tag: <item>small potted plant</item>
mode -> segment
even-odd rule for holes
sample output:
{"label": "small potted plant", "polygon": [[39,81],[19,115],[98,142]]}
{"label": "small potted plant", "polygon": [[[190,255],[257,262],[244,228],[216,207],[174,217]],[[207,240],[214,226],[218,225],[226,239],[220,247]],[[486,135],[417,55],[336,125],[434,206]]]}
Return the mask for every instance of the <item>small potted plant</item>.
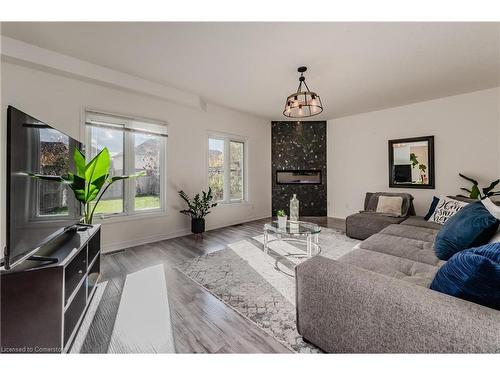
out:
{"label": "small potted plant", "polygon": [[284,210],[278,210],[276,214],[277,214],[278,222],[278,226],[281,228],[285,228],[287,223],[287,216]]}
{"label": "small potted plant", "polygon": [[202,191],[201,196],[200,193],[195,195],[193,199],[192,199],[182,190],[178,192],[180,196],[188,205],[188,209],[181,210],[180,213],[184,214],[191,217],[191,229],[192,233],[197,234],[202,234],[205,230],[205,217],[210,213],[209,209],[217,206],[217,203],[212,203],[213,197],[211,188],[209,188],[208,192]]}

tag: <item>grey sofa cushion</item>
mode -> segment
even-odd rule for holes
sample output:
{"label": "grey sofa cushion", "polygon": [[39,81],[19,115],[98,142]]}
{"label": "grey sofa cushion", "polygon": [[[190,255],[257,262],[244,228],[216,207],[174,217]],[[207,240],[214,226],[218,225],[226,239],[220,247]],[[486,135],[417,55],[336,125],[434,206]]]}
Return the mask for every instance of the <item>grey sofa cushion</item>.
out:
{"label": "grey sofa cushion", "polygon": [[[360,244],[360,248],[377,252],[391,255],[435,266],[442,266],[445,262],[437,258],[434,251],[434,243],[420,239],[409,238],[389,233],[377,233],[367,239]],[[420,233],[414,233],[414,237],[419,236],[426,236],[426,234]],[[422,230],[426,228],[418,228]]]}
{"label": "grey sofa cushion", "polygon": [[344,263],[350,264],[367,270],[402,280],[406,281],[413,284],[428,288],[439,268],[431,265],[418,262],[395,256],[358,248],[341,257],[338,261]]}
{"label": "grey sofa cushion", "polygon": [[364,210],[367,211],[376,212],[379,198],[381,196],[401,197],[403,200],[401,211],[401,216],[415,215],[413,205],[413,201],[414,197],[410,194],[406,193],[397,193],[379,192],[374,193],[366,193]]}
{"label": "grey sofa cushion", "polygon": [[392,225],[383,229],[379,233],[385,234],[407,238],[418,240],[426,242],[434,243],[436,237],[439,231],[439,230],[428,228],[415,226],[403,225]]}
{"label": "grey sofa cushion", "polygon": [[404,225],[434,229],[439,231],[442,227],[442,225],[434,222],[427,221],[423,218],[425,217],[417,216],[410,216],[400,224]]}
{"label": "grey sofa cushion", "polygon": [[388,226],[388,225],[400,223],[405,220],[405,217],[394,217],[382,215],[369,212],[371,213],[359,213],[351,215],[346,218],[346,233],[349,237],[363,240],[378,232]]}

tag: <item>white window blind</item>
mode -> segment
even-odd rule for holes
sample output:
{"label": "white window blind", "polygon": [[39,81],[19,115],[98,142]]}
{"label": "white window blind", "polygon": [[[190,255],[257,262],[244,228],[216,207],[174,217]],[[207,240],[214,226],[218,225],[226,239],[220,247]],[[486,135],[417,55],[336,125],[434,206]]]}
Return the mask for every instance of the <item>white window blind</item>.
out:
{"label": "white window blind", "polygon": [[85,124],[88,126],[102,127],[104,128],[119,129],[130,132],[139,132],[154,135],[168,137],[167,128],[167,123],[159,121],[152,121],[117,115],[106,114],[93,111],[87,111]]}

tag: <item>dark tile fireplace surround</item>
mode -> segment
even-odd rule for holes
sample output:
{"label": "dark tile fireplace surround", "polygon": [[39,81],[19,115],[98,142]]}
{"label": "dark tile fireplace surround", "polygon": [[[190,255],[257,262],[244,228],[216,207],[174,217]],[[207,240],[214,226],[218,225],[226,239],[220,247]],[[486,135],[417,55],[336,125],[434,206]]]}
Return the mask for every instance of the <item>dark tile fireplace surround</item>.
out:
{"label": "dark tile fireplace surround", "polygon": [[[327,125],[326,121],[272,121],[272,215],[276,215],[276,210],[283,209],[289,214],[289,202],[293,194],[297,194],[297,198],[300,202],[300,216],[327,216],[327,176],[326,145],[327,141],[326,134]],[[277,171],[306,172],[298,176],[294,175],[292,180],[290,175],[279,175],[281,183],[278,183]],[[302,179],[303,184],[296,181]],[[296,183],[285,183],[292,181]]]}

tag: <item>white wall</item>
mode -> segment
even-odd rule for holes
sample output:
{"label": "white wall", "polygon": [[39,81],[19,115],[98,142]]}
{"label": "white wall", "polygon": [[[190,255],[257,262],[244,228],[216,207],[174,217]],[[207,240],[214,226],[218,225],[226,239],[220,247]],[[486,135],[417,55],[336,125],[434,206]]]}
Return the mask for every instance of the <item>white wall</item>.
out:
{"label": "white wall", "polygon": [[[499,87],[455,96],[331,120],[328,123],[328,195],[329,205],[328,216],[343,218],[362,209],[365,191],[407,191],[414,195],[417,214],[425,214],[429,206],[433,195],[460,193],[460,187],[467,187],[467,183],[458,176],[459,171],[478,178],[482,185],[500,177],[500,142]],[[435,135],[435,190],[415,189],[396,189],[388,187],[388,139]]]}
{"label": "white wall", "polygon": [[[167,172],[168,176],[167,215],[119,222],[104,222],[103,249],[115,249],[189,233],[189,219],[178,213],[181,203],[176,191],[181,188],[190,193],[206,189],[207,179],[206,164],[207,134],[209,130],[240,135],[248,138],[248,161],[249,203],[215,207],[207,220],[208,229],[270,216],[271,167],[270,144],[270,121],[209,104],[206,111],[187,106],[177,105],[165,100],[43,71],[39,69],[11,63],[2,62],[1,80],[2,100],[1,110],[2,146],[5,141],[6,113],[7,105],[12,105],[82,141],[81,118],[83,108],[88,107],[114,113],[163,120],[169,123]],[[3,209],[1,215],[6,215]]]}

